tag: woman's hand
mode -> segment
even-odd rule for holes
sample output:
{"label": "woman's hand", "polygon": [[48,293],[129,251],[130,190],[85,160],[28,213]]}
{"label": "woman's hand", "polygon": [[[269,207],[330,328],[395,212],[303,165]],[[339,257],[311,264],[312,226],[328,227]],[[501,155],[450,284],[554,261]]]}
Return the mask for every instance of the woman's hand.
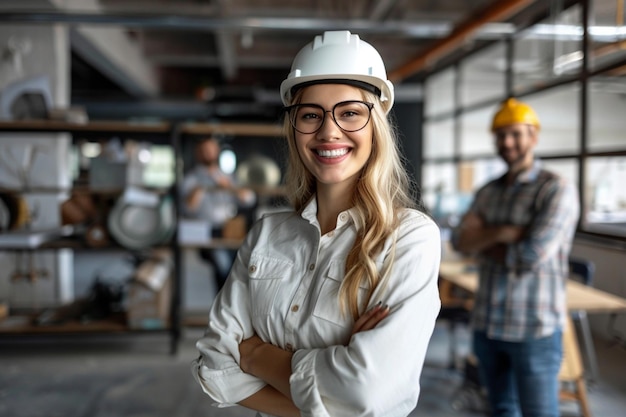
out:
{"label": "woman's hand", "polygon": [[240,362],[240,366],[243,371],[250,374],[250,369],[253,362],[253,355],[255,350],[265,343],[256,335],[244,340],[239,344]]}
{"label": "woman's hand", "polygon": [[353,336],[357,333],[373,329],[378,323],[388,316],[390,310],[387,305],[383,306],[381,301],[374,306],[359,317],[354,324],[351,335]]}
{"label": "woman's hand", "polygon": [[243,372],[254,376],[264,381],[276,389],[291,401],[289,379],[291,375],[291,361],[293,353],[282,349],[269,343],[264,342],[257,336],[256,335],[244,340],[239,344],[240,362],[240,367]]}

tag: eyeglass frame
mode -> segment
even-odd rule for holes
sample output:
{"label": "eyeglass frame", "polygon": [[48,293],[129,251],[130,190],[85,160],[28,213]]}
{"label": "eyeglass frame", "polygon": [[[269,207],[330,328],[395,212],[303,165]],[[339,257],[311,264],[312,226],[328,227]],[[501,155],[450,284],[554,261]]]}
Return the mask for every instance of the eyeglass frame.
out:
{"label": "eyeglass frame", "polygon": [[[314,103],[298,103],[288,106],[283,107],[283,110],[289,119],[291,127],[296,131],[302,134],[313,134],[319,132],[324,125],[326,118],[326,113],[331,113],[333,122],[343,131],[349,133],[353,133],[364,129],[368,124],[371,119],[371,112],[374,106],[374,103],[360,100],[347,100],[336,103],[331,110],[327,110],[321,105]],[[346,104],[349,103],[357,103],[364,104],[368,109],[368,119],[360,129],[350,130],[345,129],[337,122],[334,112],[337,106]],[[290,116],[289,111],[300,106],[310,106],[318,108],[322,110],[323,114],[322,120],[318,128],[312,132],[303,132],[297,129],[294,124],[294,120]]]}

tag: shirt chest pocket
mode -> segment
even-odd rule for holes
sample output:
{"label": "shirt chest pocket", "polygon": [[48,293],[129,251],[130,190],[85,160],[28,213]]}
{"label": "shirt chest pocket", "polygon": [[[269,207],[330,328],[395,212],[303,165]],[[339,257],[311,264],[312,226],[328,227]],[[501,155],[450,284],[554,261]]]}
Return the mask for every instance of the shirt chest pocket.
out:
{"label": "shirt chest pocket", "polygon": [[248,273],[250,289],[250,301],[253,315],[268,315],[271,311],[283,280],[287,279],[293,271],[293,263],[283,260],[256,255],[251,257],[248,267]]}
{"label": "shirt chest pocket", "polygon": [[[344,270],[345,266],[342,262],[332,261],[324,277],[318,297],[316,301],[313,313],[314,316],[341,327],[351,328],[354,322],[351,315],[348,311],[342,312],[339,301],[339,290],[344,278]],[[359,290],[358,299],[359,305],[362,305],[367,295],[367,288],[361,287]]]}

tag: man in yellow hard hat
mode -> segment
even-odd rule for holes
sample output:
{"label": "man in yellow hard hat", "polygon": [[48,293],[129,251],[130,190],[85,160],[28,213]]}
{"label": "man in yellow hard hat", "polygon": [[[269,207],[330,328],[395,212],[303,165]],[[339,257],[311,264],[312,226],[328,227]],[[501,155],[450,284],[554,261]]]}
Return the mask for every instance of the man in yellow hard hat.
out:
{"label": "man in yellow hard hat", "polygon": [[568,259],[579,214],[579,202],[576,187],[563,178],[542,168],[541,163],[534,153],[541,124],[534,109],[512,97],[503,103],[494,115],[491,127],[497,152],[508,168],[507,173],[479,188],[470,208],[453,234],[452,243],[457,250],[476,257],[479,270],[479,285],[472,314],[473,350],[478,360],[481,378],[487,388],[492,416],[505,417],[558,417],[558,377],[562,356],[562,330],[566,319],[565,286],[568,273]]}

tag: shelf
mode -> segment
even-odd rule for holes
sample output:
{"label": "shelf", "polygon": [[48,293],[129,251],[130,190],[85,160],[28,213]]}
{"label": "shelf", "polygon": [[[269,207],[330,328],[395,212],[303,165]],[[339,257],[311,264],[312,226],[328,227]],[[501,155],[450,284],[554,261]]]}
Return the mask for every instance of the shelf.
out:
{"label": "shelf", "polygon": [[61,238],[69,236],[73,234],[75,230],[74,226],[68,225],[46,230],[23,230],[0,233],[0,249],[37,249],[46,244],[52,242]]}
{"label": "shelf", "polygon": [[[182,150],[182,142],[192,136],[207,136],[211,134],[271,139],[284,137],[282,123],[185,123],[177,124],[166,122],[144,123],[135,123],[124,121],[91,121],[84,124],[50,120],[21,120],[17,121],[0,121],[0,133],[5,138],[11,138],[10,132],[65,133],[72,135],[71,139],[75,144],[82,140],[100,140],[118,135],[122,139],[144,140],[153,143],[166,143],[172,146],[178,158]],[[236,249],[240,246],[242,241],[238,239],[213,239],[206,244],[178,244],[173,237],[172,241],[157,246],[172,248],[174,271],[167,315],[166,326],[155,328],[145,328],[129,327],[126,317],[116,320],[106,320],[87,323],[76,321],[70,321],[57,325],[33,325],[32,315],[17,315],[9,316],[0,321],[0,336],[35,335],[126,334],[160,332],[166,331],[170,333],[171,351],[175,353],[180,335],[181,283],[183,272],[181,248],[209,248],[216,247]],[[28,250],[54,250],[61,249],[106,251],[111,250],[133,251],[116,244],[111,238],[111,244],[103,247],[88,246],[79,236],[73,235],[32,243],[28,240]],[[122,189],[94,189],[83,183],[58,186],[31,188],[27,192],[53,192],[88,193],[101,197],[108,197],[123,193]],[[252,186],[254,190],[260,198],[285,197],[284,187],[272,187]],[[155,190],[161,194],[172,194],[174,198],[178,198],[177,188],[180,184],[180,166],[176,165],[176,185],[168,190]],[[8,246],[0,250],[25,250]],[[25,190],[5,190],[21,194]],[[205,320],[197,320],[198,325]]]}
{"label": "shelf", "polygon": [[[137,123],[118,121],[94,121],[82,124],[48,120],[19,120],[17,121],[0,121],[0,131],[26,132],[48,132],[91,133],[97,132],[108,133],[138,133],[167,134],[172,131],[171,123],[163,122]],[[282,126],[278,123],[274,124],[262,123],[188,123],[181,126],[180,133],[191,135],[198,135],[221,134],[239,136],[278,137],[283,135]]]}
{"label": "shelf", "polygon": [[171,129],[171,124],[162,122],[150,123],[132,123],[120,121],[96,121],[83,124],[48,120],[20,120],[16,121],[0,121],[0,131],[61,132],[93,132],[116,133],[146,133],[163,134],[168,133]]}
{"label": "shelf", "polygon": [[[9,316],[0,321],[0,334],[48,334],[103,333],[127,333],[141,331],[141,329],[129,328],[126,323],[125,315],[120,315],[112,319],[95,321],[87,323],[83,323],[76,321],[69,321],[63,324],[47,325],[36,325],[32,324],[32,316],[28,315],[16,315]],[[158,331],[165,331],[169,329],[163,328]]]}
{"label": "shelf", "polygon": [[278,124],[271,124],[265,123],[261,124],[227,123],[189,123],[183,125],[180,131],[182,134],[195,135],[206,135],[217,134],[238,136],[281,137],[283,134],[282,125]]}
{"label": "shelf", "polygon": [[178,244],[181,248],[212,249],[238,249],[241,245],[243,243],[243,239],[212,238],[208,242],[204,243],[191,243],[179,242]]}

